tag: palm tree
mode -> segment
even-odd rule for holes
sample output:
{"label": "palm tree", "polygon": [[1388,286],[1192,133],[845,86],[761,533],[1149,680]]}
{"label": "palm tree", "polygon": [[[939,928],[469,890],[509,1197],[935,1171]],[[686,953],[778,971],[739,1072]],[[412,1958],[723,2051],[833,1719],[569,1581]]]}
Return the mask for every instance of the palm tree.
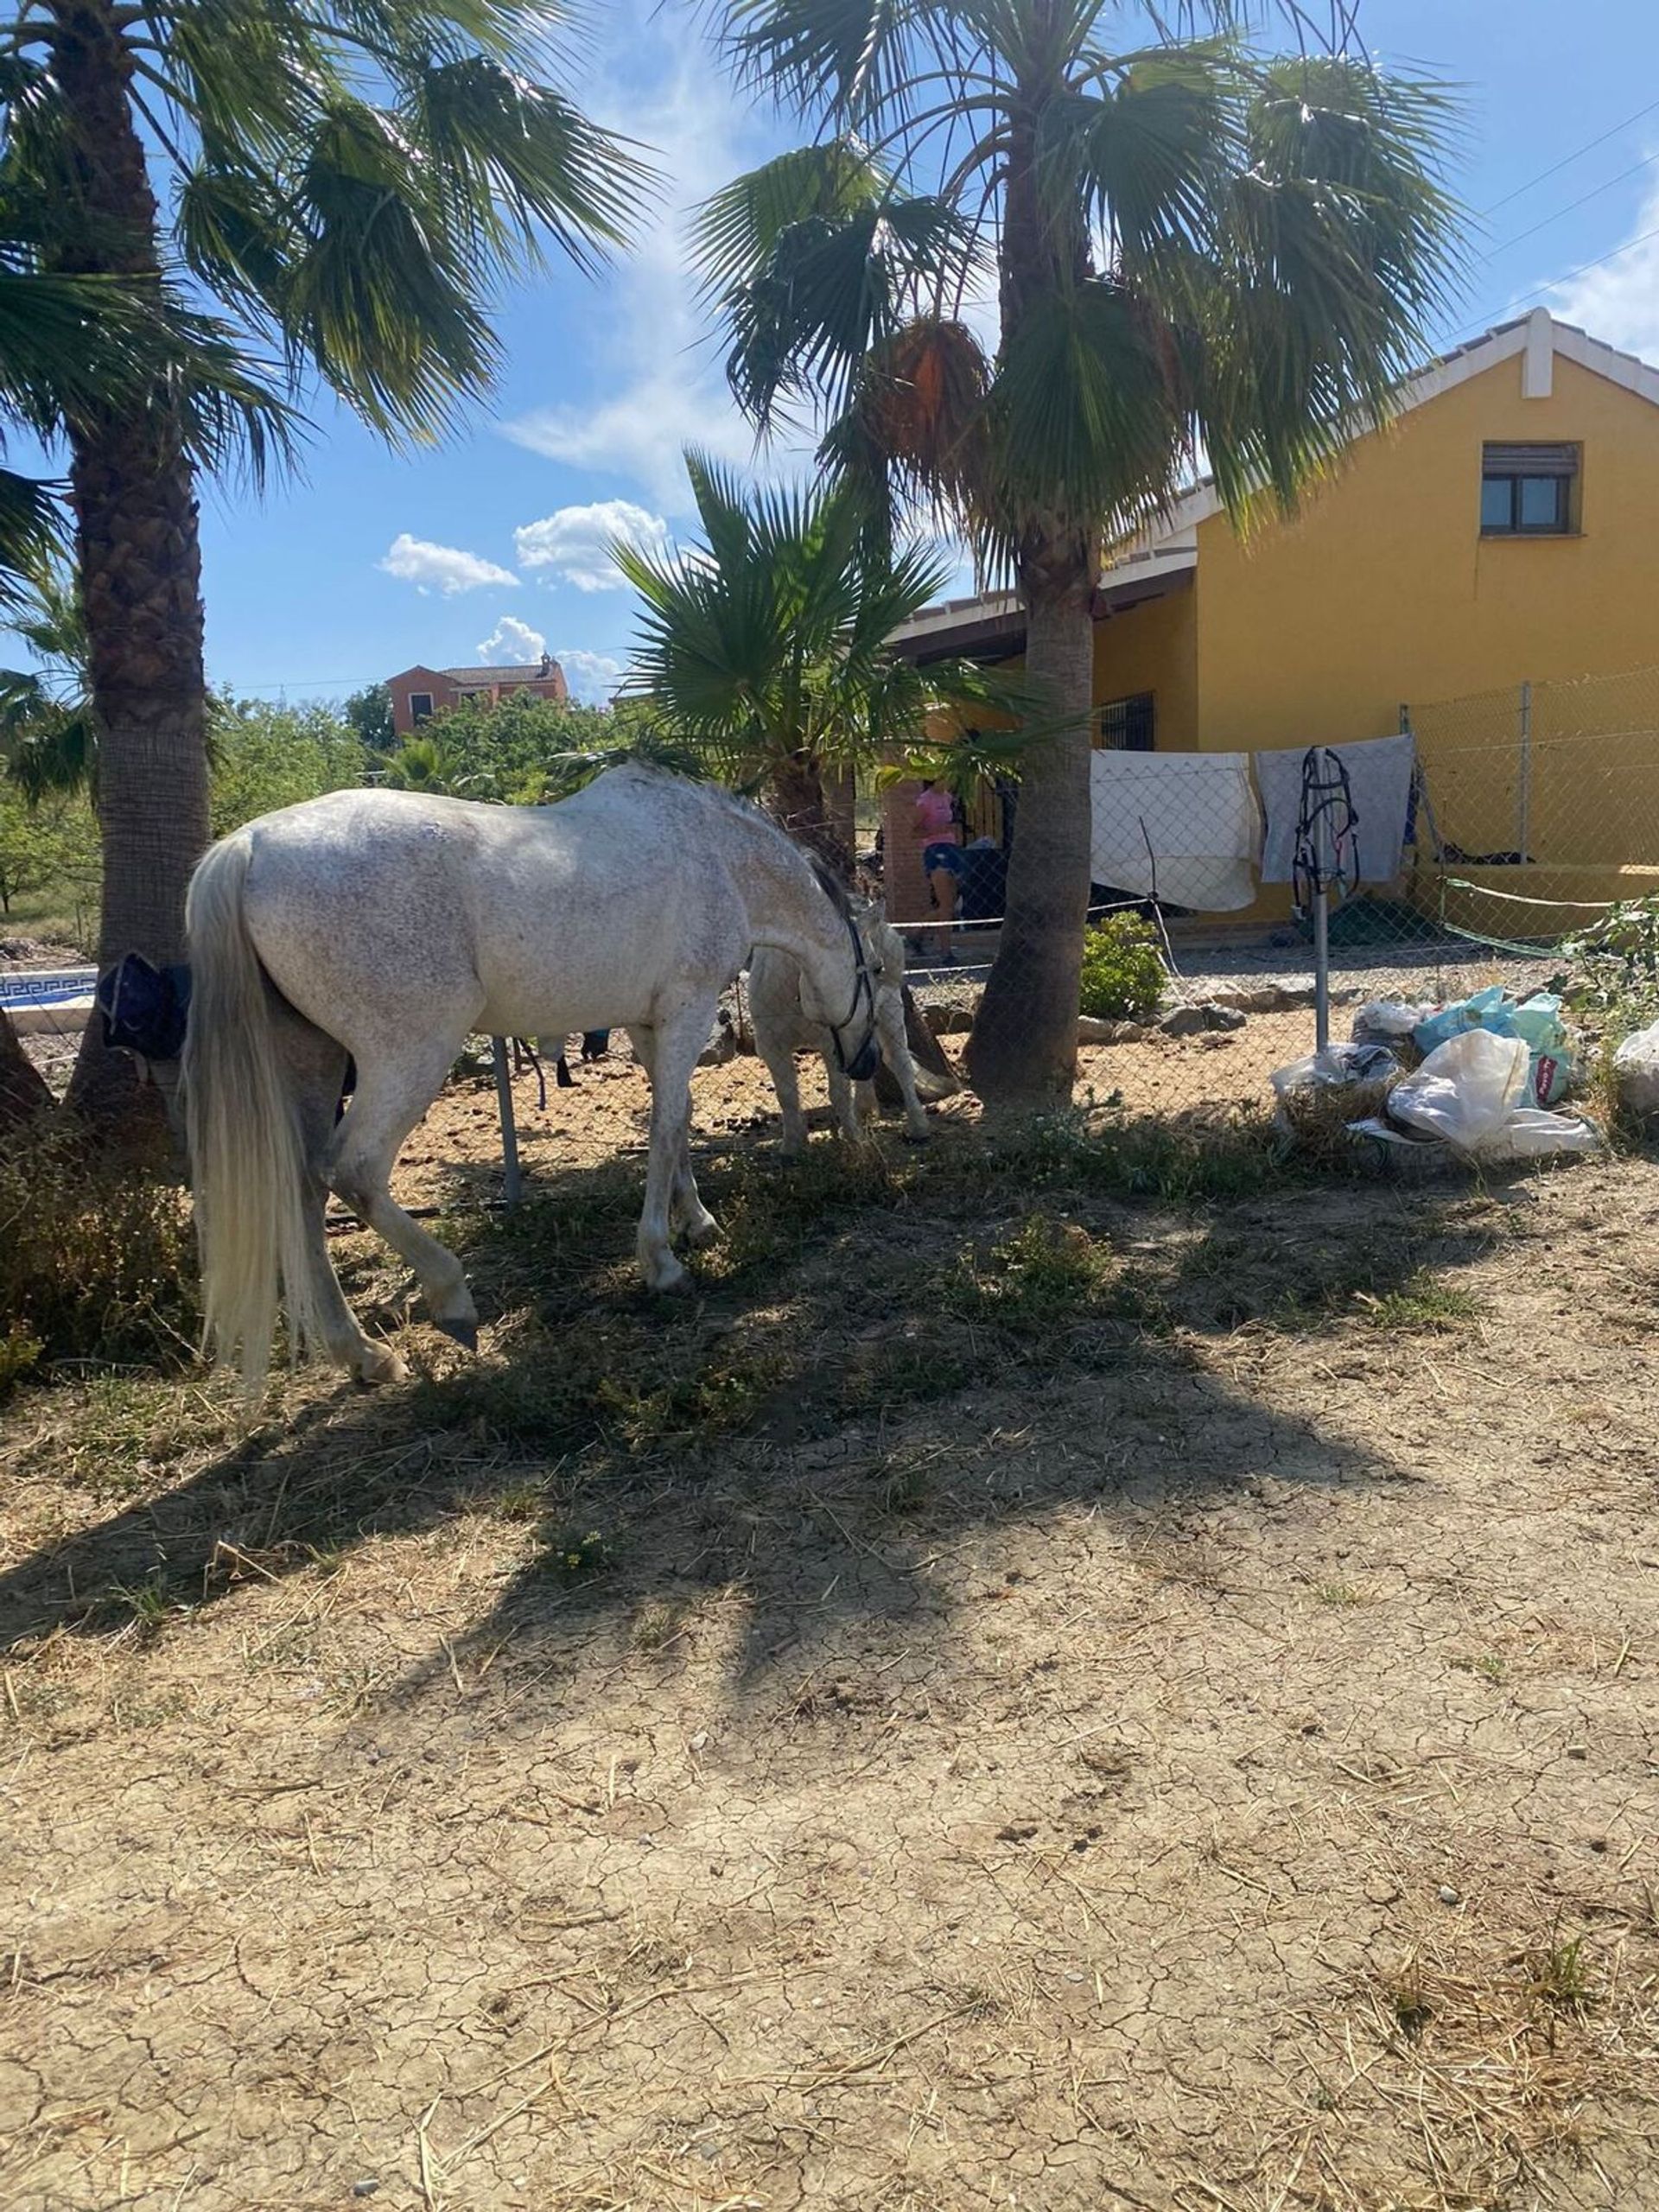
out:
{"label": "palm tree", "polygon": [[660,556],[620,542],[611,556],[639,594],[639,643],[627,687],[721,781],[764,794],[785,826],[845,877],[853,862],[825,785],[830,779],[915,749],[925,742],[929,717],[944,709],[1005,708],[1011,696],[996,677],[965,661],[945,660],[919,671],[891,648],[891,635],[943,588],[950,564],[917,545],[893,549],[852,486],[816,485],[804,489],[747,488],[715,461],[691,450],[685,460],[702,535],[697,546]]}
{"label": "palm tree", "polygon": [[[1012,577],[1026,604],[1027,677],[1046,728],[1027,747],[1001,946],[970,1044],[969,1071],[987,1098],[1027,1102],[1070,1094],[1088,885],[1092,606],[1103,544],[1128,537],[1165,509],[1203,452],[1236,519],[1259,493],[1286,507],[1357,424],[1382,419],[1444,296],[1453,211],[1436,177],[1448,102],[1440,86],[1385,74],[1333,41],[1315,48],[1305,10],[1283,0],[1304,47],[1291,59],[1258,56],[1236,33],[1230,0],[1197,0],[1175,10],[1102,0],[723,0],[722,46],[741,79],[789,99],[821,131],[817,142],[735,181],[705,208],[696,244],[727,333],[732,387],[758,425],[805,401],[828,425],[824,459],[939,510],[969,537],[984,570]],[[994,314],[996,339],[982,348],[972,323]],[[1352,0],[1332,0],[1344,36]]]}
{"label": "palm tree", "polygon": [[96,792],[98,747],[96,726],[89,695],[87,628],[73,580],[59,564],[51,562],[17,579],[17,599],[7,626],[29,646],[37,664],[24,670],[0,670],[0,765],[29,800],[35,804],[50,794]]}
{"label": "palm tree", "polygon": [[[33,209],[45,272],[112,276],[158,300],[175,268],[231,318],[242,356],[270,351],[296,387],[315,378],[387,436],[429,441],[446,427],[456,402],[488,386],[498,356],[485,309],[495,280],[537,261],[550,241],[584,264],[620,240],[645,174],[624,144],[595,127],[539,76],[567,11],[556,0],[27,0],[3,26],[0,189]],[[195,474],[226,458],[226,427],[246,427],[219,382],[181,373],[63,405],[57,424],[67,445],[100,758],[104,956],[136,948],[159,963],[181,957],[183,887],[209,831]],[[92,1108],[125,1093],[93,1040],[83,1054],[71,1096]]]}

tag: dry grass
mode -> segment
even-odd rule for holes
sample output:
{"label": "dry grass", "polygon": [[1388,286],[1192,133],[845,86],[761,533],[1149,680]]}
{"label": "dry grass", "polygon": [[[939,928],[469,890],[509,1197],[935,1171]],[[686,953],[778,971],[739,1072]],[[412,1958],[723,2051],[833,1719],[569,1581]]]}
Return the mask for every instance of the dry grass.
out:
{"label": "dry grass", "polygon": [[[567,1166],[531,1124],[537,1201],[510,1221],[471,1209],[489,1127],[458,1092],[417,1140],[409,1188],[453,1200],[487,1321],[478,1362],[398,1315],[402,1286],[368,1239],[340,1240],[350,1288],[416,1365],[407,1388],[365,1397],[309,1373],[283,1384],[251,1438],[211,1379],[62,1370],[7,1406],[0,1611],[0,2198],[20,2208],[333,2206],[365,2182],[397,2207],[1086,2212],[1503,2212],[1659,2205],[1653,1671],[1659,1611],[1649,1362],[1659,1174],[1637,1159],[1470,1190],[1306,1185],[1243,1140],[1060,1125],[996,1141],[947,1112],[931,1157],[818,1145],[799,1173],[750,1148],[736,1089],[719,1090],[705,1190],[728,1230],[688,1301],[647,1300],[628,1274],[638,1161]],[[554,1101],[614,1148],[626,1077]]]}

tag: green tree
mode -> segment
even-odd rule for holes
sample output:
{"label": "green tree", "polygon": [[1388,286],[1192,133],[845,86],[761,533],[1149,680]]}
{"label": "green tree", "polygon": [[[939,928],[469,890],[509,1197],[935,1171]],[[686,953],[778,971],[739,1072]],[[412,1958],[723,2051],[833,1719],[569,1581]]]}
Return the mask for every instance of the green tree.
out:
{"label": "green tree", "polygon": [[917,545],[893,549],[882,531],[871,530],[866,502],[849,485],[778,490],[747,488],[710,459],[690,451],[685,459],[702,529],[702,543],[674,555],[655,556],[619,543],[611,556],[640,595],[639,640],[630,682],[664,726],[726,783],[765,792],[785,826],[844,874],[852,863],[826,791],[826,778],[912,750],[925,742],[930,715],[954,709],[984,709],[1007,702],[1007,687],[971,663],[950,658],[920,670],[893,650],[890,637],[944,587],[950,564]]}
{"label": "green tree", "polygon": [[14,900],[31,893],[60,886],[95,890],[97,859],[96,824],[83,801],[60,796],[32,802],[21,792],[0,782],[0,917],[10,917]]}
{"label": "green tree", "polygon": [[[986,570],[1012,577],[1026,605],[1027,677],[1042,728],[1027,748],[1000,952],[969,1045],[969,1071],[987,1098],[1029,1102],[1070,1092],[1088,887],[1093,597],[1104,544],[1128,537],[1166,506],[1202,451],[1235,518],[1259,492],[1285,508],[1358,423],[1381,421],[1443,297],[1454,216],[1436,174],[1448,112],[1444,90],[1307,41],[1308,11],[1285,0],[1305,48],[1289,59],[1261,55],[1243,40],[1229,0],[1167,10],[1104,0],[723,0],[722,46],[743,80],[790,99],[819,131],[817,142],[734,182],[703,211],[698,249],[730,341],[728,377],[756,423],[810,401],[828,422],[824,458],[899,499],[914,495],[965,531]],[[963,317],[963,300],[994,279],[997,337],[988,355]],[[1354,9],[1333,0],[1332,17],[1345,36]]]}
{"label": "green tree", "polygon": [[350,695],[345,702],[343,715],[365,748],[375,753],[389,753],[396,743],[391,695],[385,683],[375,683]]}
{"label": "green tree", "polygon": [[[556,0],[29,0],[5,22],[0,190],[26,202],[37,226],[39,266],[48,273],[108,276],[159,302],[175,266],[229,317],[245,357],[274,351],[296,387],[315,378],[386,436],[427,440],[442,431],[458,401],[487,388],[498,359],[486,308],[495,283],[556,245],[585,263],[620,238],[645,175],[631,153],[539,77],[567,10]],[[181,956],[183,888],[210,830],[195,473],[226,459],[234,430],[251,431],[256,463],[270,449],[272,429],[233,353],[222,374],[168,373],[139,390],[111,384],[57,415],[68,452],[99,750],[99,810],[105,855],[104,954],[137,948],[159,962]],[[117,1108],[131,1086],[99,1048],[94,1027],[73,1091],[81,1106]]]}
{"label": "green tree", "polygon": [[218,837],[259,815],[364,781],[370,758],[356,729],[328,707],[318,704],[287,707],[238,700],[217,693],[210,700],[211,804],[213,834]]}
{"label": "green tree", "polygon": [[487,705],[470,701],[447,710],[393,748],[374,776],[390,787],[425,791],[505,803],[535,804],[563,795],[613,753],[629,751],[639,716],[518,693]]}

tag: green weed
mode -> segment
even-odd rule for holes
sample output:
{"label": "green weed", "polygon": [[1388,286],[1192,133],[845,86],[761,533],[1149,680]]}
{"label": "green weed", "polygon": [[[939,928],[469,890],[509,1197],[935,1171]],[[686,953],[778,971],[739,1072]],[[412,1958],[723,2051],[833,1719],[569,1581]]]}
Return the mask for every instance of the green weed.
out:
{"label": "green weed", "polygon": [[1479,1318],[1484,1309],[1481,1301],[1471,1294],[1446,1285],[1427,1269],[1420,1269],[1400,1287],[1379,1296],[1360,1295],[1370,1325],[1382,1330],[1442,1332],[1452,1331]]}
{"label": "green weed", "polygon": [[1582,2012],[1592,1999],[1592,1984],[1590,1963],[1585,1955],[1582,1935],[1567,1942],[1556,1943],[1530,1955],[1526,1961],[1533,1990],[1546,2003],[1563,2012]]}
{"label": "green weed", "polygon": [[118,1619],[136,1627],[146,1640],[159,1635],[182,1606],[169,1590],[162,1572],[153,1569],[138,1586],[113,1585],[107,1595],[107,1608]]}
{"label": "green weed", "polygon": [[1058,1222],[1039,1213],[992,1247],[983,1258],[965,1251],[940,1288],[948,1308],[969,1320],[994,1321],[1020,1332],[1033,1332],[1103,1309],[1117,1272],[1115,1256],[1077,1224]]}
{"label": "green weed", "polygon": [[600,1531],[573,1527],[556,1531],[542,1548],[542,1567],[556,1580],[567,1587],[575,1586],[611,1570],[616,1563],[614,1549],[609,1539]]}

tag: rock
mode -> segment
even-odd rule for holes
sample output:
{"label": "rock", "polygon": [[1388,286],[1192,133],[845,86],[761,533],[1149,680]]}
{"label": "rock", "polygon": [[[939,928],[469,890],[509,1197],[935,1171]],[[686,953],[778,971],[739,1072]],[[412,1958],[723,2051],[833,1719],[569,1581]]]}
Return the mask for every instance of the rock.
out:
{"label": "rock", "polygon": [[1078,1043],[1087,1045],[1110,1045],[1142,1041],[1151,1033],[1150,1027],[1129,1020],[1116,1020],[1080,1014],[1077,1027]]}
{"label": "rock", "polygon": [[1206,1001],[1201,1006],[1178,1007],[1164,1017],[1159,1025],[1161,1033],[1176,1038],[1192,1036],[1209,1030],[1236,1030],[1245,1027],[1246,1014],[1236,1007]]}
{"label": "rock", "polygon": [[936,1036],[969,1033],[972,1029],[978,1002],[978,994],[969,998],[952,998],[927,1003],[922,1009],[926,1027]]}
{"label": "rock", "polygon": [[358,2199],[368,2198],[378,2192],[379,2182],[373,2178],[365,2178],[355,2182],[352,2188],[352,2196]]}
{"label": "rock", "polygon": [[696,1065],[700,1067],[726,1064],[736,1057],[740,1049],[735,1023],[730,1013],[723,1006],[717,1013],[715,1030],[709,1044],[700,1056]]}
{"label": "rock", "polygon": [[1448,1906],[1456,1906],[1461,1903],[1460,1894],[1456,1888],[1449,1885],[1443,1885],[1439,1888],[1438,1894],[1440,1902]]}

